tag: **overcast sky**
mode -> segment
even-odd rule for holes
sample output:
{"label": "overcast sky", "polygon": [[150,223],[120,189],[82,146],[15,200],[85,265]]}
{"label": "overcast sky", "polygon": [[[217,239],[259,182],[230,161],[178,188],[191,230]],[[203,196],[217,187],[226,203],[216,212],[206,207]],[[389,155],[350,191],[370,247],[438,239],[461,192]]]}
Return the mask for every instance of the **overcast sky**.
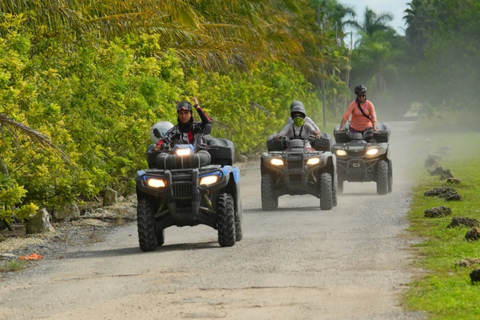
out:
{"label": "overcast sky", "polygon": [[378,14],[389,12],[394,15],[394,20],[388,25],[392,26],[400,35],[405,35],[405,26],[404,24],[405,20],[403,20],[404,12],[408,7],[407,4],[411,2],[411,0],[338,0],[338,2],[349,7],[353,8],[356,13],[356,20],[362,23],[365,10],[367,6],[371,9]]}

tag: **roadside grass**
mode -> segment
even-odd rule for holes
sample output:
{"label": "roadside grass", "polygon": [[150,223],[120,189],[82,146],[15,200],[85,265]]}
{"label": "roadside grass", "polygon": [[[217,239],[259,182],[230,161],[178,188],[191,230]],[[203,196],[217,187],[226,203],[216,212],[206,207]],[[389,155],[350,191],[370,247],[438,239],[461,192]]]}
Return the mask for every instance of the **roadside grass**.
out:
{"label": "roadside grass", "polygon": [[13,272],[19,271],[25,269],[26,265],[27,265],[27,261],[19,260],[12,259],[5,262],[0,265],[0,273]]}
{"label": "roadside grass", "polygon": [[[480,241],[467,242],[465,235],[472,228],[466,227],[447,228],[453,217],[468,217],[480,220],[480,150],[479,146],[480,132],[471,133],[438,133],[431,137],[430,150],[445,150],[446,145],[448,151],[439,164],[444,170],[450,169],[454,176],[463,181],[457,185],[451,185],[462,197],[461,201],[447,201],[439,197],[424,196],[425,192],[445,185],[445,180],[440,180],[438,175],[431,176],[425,168],[416,178],[418,184],[413,190],[413,197],[409,214],[410,227],[408,231],[410,235],[421,240],[416,244],[412,246],[417,252],[413,265],[425,272],[414,279],[404,297],[405,306],[411,310],[428,312],[428,319],[456,319],[479,319],[480,307],[478,300],[480,292],[480,284],[472,285],[469,274],[480,266],[476,265],[465,267],[457,266],[458,261],[468,258],[480,258]],[[452,212],[450,216],[439,218],[428,218],[424,217],[425,210],[436,206],[445,206],[451,208]]]}

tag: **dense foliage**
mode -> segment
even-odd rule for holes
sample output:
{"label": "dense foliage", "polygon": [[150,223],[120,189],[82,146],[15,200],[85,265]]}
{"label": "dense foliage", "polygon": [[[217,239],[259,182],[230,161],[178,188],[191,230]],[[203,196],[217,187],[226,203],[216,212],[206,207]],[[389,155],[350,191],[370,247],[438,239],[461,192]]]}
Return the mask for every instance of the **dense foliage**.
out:
{"label": "dense foliage", "polygon": [[[23,219],[38,206],[52,207],[98,195],[109,185],[123,193],[133,192],[135,171],[145,167],[145,149],[149,143],[149,130],[155,122],[166,119],[176,124],[175,102],[183,99],[190,100],[194,94],[214,120],[214,135],[224,136],[233,140],[238,154],[263,149],[265,138],[275,128],[283,126],[288,113],[289,102],[296,99],[304,101],[313,118],[317,100],[311,86],[301,74],[281,62],[260,61],[252,66],[250,75],[234,67],[227,72],[201,71],[195,68],[183,68],[173,48],[160,57],[152,57],[157,35],[136,35],[93,43],[89,41],[80,42],[74,50],[67,50],[63,44],[46,38],[35,43],[32,36],[24,26],[20,18],[3,18],[3,24],[8,31],[0,41],[0,95],[3,132],[0,146],[2,170],[1,194],[2,217],[9,219],[16,208],[17,218]],[[20,129],[34,131],[25,135]]]}
{"label": "dense foliage", "polygon": [[[478,87],[480,80],[480,61],[478,57],[480,53],[480,19],[480,3],[475,0],[449,0],[441,1],[433,0],[423,1],[415,0],[409,3],[410,8],[406,12],[406,19],[408,26],[406,33],[407,38],[417,56],[414,64],[416,92],[416,99],[426,104],[425,111],[433,115],[435,109],[461,110],[478,115],[480,94]],[[475,121],[479,120],[477,115]]]}

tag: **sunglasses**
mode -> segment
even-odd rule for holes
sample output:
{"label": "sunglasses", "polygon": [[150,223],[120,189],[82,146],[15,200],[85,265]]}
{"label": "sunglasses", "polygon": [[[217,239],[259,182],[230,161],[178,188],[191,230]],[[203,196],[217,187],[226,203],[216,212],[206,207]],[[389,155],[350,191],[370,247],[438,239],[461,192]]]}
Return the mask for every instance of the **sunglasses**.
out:
{"label": "sunglasses", "polygon": [[367,95],[356,95],[359,97],[365,97]]}

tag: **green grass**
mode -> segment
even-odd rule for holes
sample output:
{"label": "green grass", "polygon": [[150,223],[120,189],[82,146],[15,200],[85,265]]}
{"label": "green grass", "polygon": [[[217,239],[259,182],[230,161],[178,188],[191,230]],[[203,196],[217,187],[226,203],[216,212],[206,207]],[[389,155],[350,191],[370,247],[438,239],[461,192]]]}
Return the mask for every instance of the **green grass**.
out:
{"label": "green grass", "polygon": [[[409,214],[410,226],[408,232],[410,236],[421,239],[420,243],[414,246],[417,253],[414,266],[426,272],[418,277],[410,284],[409,289],[404,297],[405,306],[411,310],[426,311],[430,319],[479,319],[480,309],[479,299],[480,291],[480,285],[471,285],[469,273],[480,266],[462,267],[455,265],[461,260],[467,258],[480,258],[480,242],[469,242],[464,239],[469,227],[447,228],[453,216],[474,218],[480,221],[480,150],[479,145],[480,133],[433,134],[430,144],[430,150],[437,150],[444,145],[449,147],[448,153],[444,155],[439,165],[444,169],[450,169],[454,176],[463,181],[458,185],[451,185],[462,197],[462,201],[446,201],[442,198],[424,196],[424,192],[444,185],[445,181],[439,180],[439,176],[431,176],[425,168],[416,178],[418,183],[413,192],[413,198]],[[451,208],[453,215],[440,218],[425,218],[424,213],[426,209],[442,205]]]}
{"label": "green grass", "polygon": [[0,264],[0,273],[13,272],[19,271],[24,269],[26,267],[27,263],[27,261],[21,260],[17,260],[13,259]]}

